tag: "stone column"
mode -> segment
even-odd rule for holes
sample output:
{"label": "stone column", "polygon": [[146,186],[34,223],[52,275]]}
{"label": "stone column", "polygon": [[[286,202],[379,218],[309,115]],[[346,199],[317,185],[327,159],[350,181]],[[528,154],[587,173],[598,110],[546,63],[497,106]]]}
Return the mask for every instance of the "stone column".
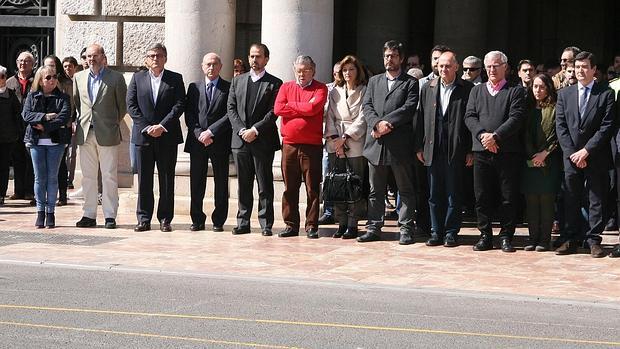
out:
{"label": "stone column", "polygon": [[389,40],[397,40],[405,44],[405,52],[409,52],[406,46],[409,34],[409,8],[410,4],[408,0],[386,0],[382,1],[366,0],[358,0],[357,29],[357,54],[369,67],[375,74],[384,71],[382,53],[382,48],[384,43]]}
{"label": "stone column", "polygon": [[[221,76],[228,80],[232,77],[232,65],[235,43],[236,13],[236,1],[230,0],[165,0],[165,43],[168,53],[166,68],[182,74],[186,88],[190,83],[204,78],[201,68],[202,57],[209,52],[214,52],[220,55],[223,65]],[[176,172],[177,175],[189,176],[189,156],[183,152],[183,143],[179,147]],[[181,121],[184,135],[187,131],[183,119]]]}
{"label": "stone column", "polygon": [[447,45],[454,50],[457,55],[460,64],[465,57],[474,55],[482,59],[484,56],[487,44],[487,16],[488,2],[484,0],[472,0],[468,1],[448,0],[437,0],[435,3],[435,44],[442,44]]}
{"label": "stone column", "polygon": [[262,19],[261,30],[262,42],[267,45],[270,51],[270,59],[266,70],[284,81],[293,80],[292,63],[297,55],[303,54],[311,56],[317,65],[316,79],[323,82],[331,82],[332,61],[334,6],[333,0],[262,0]]}

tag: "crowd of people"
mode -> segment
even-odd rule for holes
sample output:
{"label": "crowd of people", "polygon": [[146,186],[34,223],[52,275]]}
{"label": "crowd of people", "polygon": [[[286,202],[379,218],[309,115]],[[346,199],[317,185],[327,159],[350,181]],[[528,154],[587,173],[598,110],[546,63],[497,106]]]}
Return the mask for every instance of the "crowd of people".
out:
{"label": "crowd of people", "polygon": [[[597,74],[595,55],[571,46],[562,51],[559,66],[538,67],[529,59],[520,60],[514,75],[504,52],[491,50],[482,58],[467,56],[460,67],[456,52],[441,44],[431,49],[431,74],[424,76],[420,55],[406,56],[402,44],[391,39],[381,48],[385,71],[372,75],[357,57],[349,54],[333,67],[334,82],[325,84],[315,79],[316,66],[311,56],[300,55],[291,63],[295,80],[284,82],[266,71],[270,53],[266,45],[257,42],[249,48],[247,73],[242,59],[233,61],[234,76],[230,82],[219,75],[223,65],[218,53],[207,53],[200,64],[205,78],[185,86],[182,75],[165,68],[168,52],[163,44],[154,44],[145,51],[145,68],[134,73],[128,86],[122,74],[108,67],[103,47],[94,43],[81,51],[82,71],[75,58],[47,56],[35,72],[33,54],[23,51],[17,58],[18,71],[10,79],[6,68],[0,66],[0,155],[0,206],[5,202],[10,162],[14,169],[14,194],[9,199],[33,200],[37,213],[35,227],[55,227],[55,206],[66,204],[68,188],[72,188],[77,148],[80,152],[84,203],[82,216],[76,227],[95,227],[99,200],[107,229],[115,229],[119,202],[117,172],[122,120],[128,113],[132,119],[131,144],[138,179],[137,232],[149,231],[154,213],[163,232],[173,231],[176,153],[180,143],[190,156],[191,231],[204,231],[207,217],[203,209],[209,160],[213,171],[214,188],[213,231],[223,231],[228,212],[229,159],[232,152],[238,180],[238,208],[233,235],[250,233],[254,180],[258,185],[258,219],[263,237],[273,235],[274,205],[273,161],[276,150],[282,152],[281,169],[285,187],[282,199],[282,216],[286,227],[277,235],[282,238],[300,235],[299,190],[304,182],[307,201],[303,231],[309,239],[319,238],[319,224],[338,224],[333,238],[354,239],[361,243],[380,240],[386,216],[397,216],[401,245],[413,244],[416,233],[428,235],[427,246],[458,247],[464,207],[474,201],[480,239],[472,248],[479,252],[494,248],[492,221],[500,220],[499,245],[503,252],[514,252],[513,239],[523,205],[530,238],[523,250],[543,252],[554,249],[557,255],[574,254],[580,246],[588,248],[593,258],[609,254],[601,247],[601,232],[617,217],[620,159],[617,98],[620,55],[616,56],[606,75]],[[346,170],[365,180],[367,196],[353,202],[324,202],[321,216],[321,184],[326,172]],[[389,191],[397,197],[394,213],[386,212]],[[155,212],[154,177],[157,166],[159,198]],[[180,118],[183,113],[188,133],[184,140]],[[608,256],[620,258],[620,244]],[[367,219],[364,231],[358,231],[359,220]],[[552,243],[551,231],[561,232]]]}

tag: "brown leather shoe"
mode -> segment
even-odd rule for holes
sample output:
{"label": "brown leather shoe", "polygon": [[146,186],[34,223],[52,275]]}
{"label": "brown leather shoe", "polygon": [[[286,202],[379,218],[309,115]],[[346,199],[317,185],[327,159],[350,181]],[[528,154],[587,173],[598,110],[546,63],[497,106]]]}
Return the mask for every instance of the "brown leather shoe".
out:
{"label": "brown leather shoe", "polygon": [[606,256],[606,255],[603,249],[600,244],[592,244],[591,243],[590,248],[591,257],[596,258],[601,258]]}
{"label": "brown leather shoe", "polygon": [[555,250],[557,256],[558,255],[566,255],[573,254],[577,253],[577,244],[574,242],[570,241],[566,241]]}

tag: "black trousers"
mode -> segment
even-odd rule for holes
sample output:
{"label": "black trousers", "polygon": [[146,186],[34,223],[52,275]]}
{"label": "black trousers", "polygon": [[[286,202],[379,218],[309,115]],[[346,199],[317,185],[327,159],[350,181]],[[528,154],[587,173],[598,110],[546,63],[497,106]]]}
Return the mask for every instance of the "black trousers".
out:
{"label": "black trousers", "polygon": [[239,206],[237,216],[237,227],[244,229],[250,227],[250,221],[253,205],[253,196],[254,178],[256,178],[258,185],[259,204],[258,211],[258,219],[262,230],[268,229],[271,230],[274,222],[274,210],[273,205],[274,195],[273,174],[272,170],[274,155],[274,151],[255,151],[244,145],[241,149],[233,149],[233,155],[237,172],[238,186],[238,196]]}
{"label": "black trousers", "polygon": [[70,145],[66,147],[60,164],[58,175],[59,200],[64,198],[66,200],[68,184],[69,173],[67,165],[67,158],[69,150]]}
{"label": "black trousers", "polygon": [[157,212],[157,218],[161,223],[165,222],[170,223],[174,215],[174,192],[175,170],[177,155],[177,144],[167,144],[163,145],[156,141],[148,145],[141,145],[137,146],[137,156],[136,160],[138,169],[139,189],[139,193],[136,211],[138,222],[150,222],[153,216],[154,204],[153,184],[155,166],[157,166],[159,186],[159,198]]}
{"label": "black trousers", "polygon": [[416,212],[415,219],[418,230],[427,235],[430,234],[431,227],[431,223],[429,201],[430,190],[427,169],[421,161],[414,161],[414,173],[415,179],[414,184],[416,199]]}
{"label": "black trousers", "polygon": [[[562,232],[562,239],[579,242],[586,240],[589,243],[600,243],[601,239],[600,234],[604,229],[606,222],[604,218],[609,187],[609,172],[605,169],[598,169],[594,167],[592,168],[583,170],[577,169],[572,169],[565,171],[564,178],[566,190],[564,194],[565,198],[565,212],[566,224],[565,228]],[[583,230],[581,209],[584,196],[588,198],[588,227]]]}
{"label": "black trousers", "polygon": [[206,223],[206,215],[203,211],[203,202],[206,190],[206,185],[208,170],[208,163],[210,158],[213,172],[214,188],[214,209],[211,215],[211,219],[214,226],[223,226],[226,220],[228,213],[228,206],[229,192],[228,187],[229,165],[229,153],[226,151],[218,152],[207,147],[206,149],[192,149],[190,156],[190,186],[191,196],[190,215],[193,223],[197,225]]}
{"label": "black trousers", "polygon": [[34,172],[31,158],[29,153],[25,146],[24,142],[21,139],[14,143],[11,152],[11,157],[14,170],[14,194],[20,197],[27,195],[34,195]]}
{"label": "black trousers", "polygon": [[479,231],[484,235],[492,236],[492,215],[496,208],[494,195],[496,187],[499,185],[501,196],[501,201],[499,209],[500,221],[501,228],[499,235],[502,238],[507,238],[511,239],[514,235],[516,224],[517,206],[520,194],[519,187],[519,174],[522,164],[521,159],[521,155],[517,153],[502,153],[494,154],[485,150],[485,152],[474,152],[474,190],[476,198],[476,211]]}
{"label": "black trousers", "polygon": [[1,151],[0,152],[0,198],[5,197],[7,192],[9,177],[9,171],[11,154],[11,150],[14,144],[13,142],[9,143],[0,143],[0,147]]}

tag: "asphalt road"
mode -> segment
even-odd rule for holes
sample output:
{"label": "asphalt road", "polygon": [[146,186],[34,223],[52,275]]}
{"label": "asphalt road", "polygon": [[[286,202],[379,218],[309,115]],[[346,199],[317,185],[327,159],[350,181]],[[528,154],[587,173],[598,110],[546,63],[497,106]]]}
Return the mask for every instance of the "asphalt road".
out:
{"label": "asphalt road", "polygon": [[73,267],[12,264],[0,264],[0,348],[302,348],[620,348],[620,304],[577,302],[488,294],[477,294],[439,290],[405,289],[354,284],[312,282],[297,280],[231,277],[220,275],[166,274],[147,271],[77,269]]}

